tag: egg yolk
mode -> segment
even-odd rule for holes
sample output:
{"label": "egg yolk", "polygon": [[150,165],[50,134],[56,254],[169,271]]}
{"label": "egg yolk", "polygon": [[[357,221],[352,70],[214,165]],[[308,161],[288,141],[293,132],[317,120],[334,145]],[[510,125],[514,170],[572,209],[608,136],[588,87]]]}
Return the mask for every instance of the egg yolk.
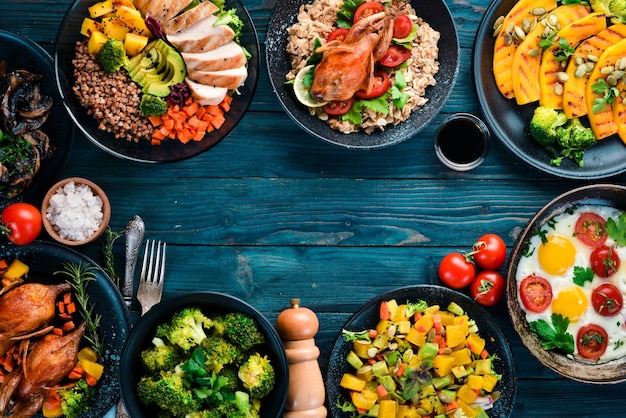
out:
{"label": "egg yolk", "polygon": [[578,286],[563,288],[553,300],[551,305],[553,313],[560,314],[570,319],[571,322],[577,322],[581,317],[588,305],[588,301],[583,291]]}
{"label": "egg yolk", "polygon": [[571,241],[564,236],[555,234],[547,237],[547,241],[538,247],[538,261],[543,270],[550,274],[559,275],[564,273],[573,265],[575,260],[576,250]]}

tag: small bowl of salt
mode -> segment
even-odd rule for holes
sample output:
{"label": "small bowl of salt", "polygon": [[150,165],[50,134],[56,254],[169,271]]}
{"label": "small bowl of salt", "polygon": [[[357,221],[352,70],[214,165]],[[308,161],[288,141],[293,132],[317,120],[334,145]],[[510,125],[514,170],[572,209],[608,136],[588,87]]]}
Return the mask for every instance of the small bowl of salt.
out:
{"label": "small bowl of salt", "polygon": [[77,246],[90,243],[99,238],[106,229],[110,219],[110,204],[108,198],[102,189],[90,180],[78,177],[72,177],[60,181],[53,185],[45,196],[42,205],[41,211],[44,228],[53,239],[68,246]]}

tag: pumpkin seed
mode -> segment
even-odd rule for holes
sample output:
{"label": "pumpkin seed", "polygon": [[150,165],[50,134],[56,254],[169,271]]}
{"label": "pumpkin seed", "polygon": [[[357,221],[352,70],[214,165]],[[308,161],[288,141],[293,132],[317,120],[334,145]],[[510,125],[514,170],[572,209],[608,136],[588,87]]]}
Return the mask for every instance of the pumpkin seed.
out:
{"label": "pumpkin seed", "polygon": [[562,84],[557,82],[557,83],[554,84],[554,93],[557,95],[561,96],[563,93],[564,89]]}
{"label": "pumpkin seed", "polygon": [[499,25],[499,26],[495,28],[493,32],[493,36],[496,37],[498,36],[502,29],[502,25]]}
{"label": "pumpkin seed", "polygon": [[509,22],[505,29],[505,32],[510,33],[512,33],[515,27],[515,23],[513,22]]}
{"label": "pumpkin seed", "polygon": [[563,83],[569,80],[569,75],[566,73],[561,71],[556,74],[558,80]]}
{"label": "pumpkin seed", "polygon": [[603,75],[607,75],[613,72],[615,69],[612,65],[608,65],[606,66],[605,66],[600,69],[600,73]]}
{"label": "pumpkin seed", "polygon": [[546,13],[546,9],[542,7],[538,7],[534,9],[533,9],[531,13],[535,16],[541,16],[545,14]]}
{"label": "pumpkin seed", "polygon": [[552,14],[550,14],[547,19],[550,26],[556,27],[558,23],[558,18],[556,15]]}
{"label": "pumpkin seed", "polygon": [[588,60],[590,61],[597,62],[599,59],[596,55],[592,54],[588,54],[587,57]]}
{"label": "pumpkin seed", "polygon": [[578,56],[580,55],[575,55],[574,60],[576,65],[579,66],[584,62],[582,57]]}
{"label": "pumpkin seed", "polygon": [[493,397],[494,402],[496,401],[500,398],[501,394],[501,392],[499,391],[493,391],[491,395],[492,399]]}
{"label": "pumpkin seed", "polygon": [[510,46],[513,42],[513,37],[510,32],[505,32],[503,35],[503,40],[504,38],[505,45]]}
{"label": "pumpkin seed", "polygon": [[539,56],[540,50],[538,48],[534,48],[528,51],[528,56],[532,57],[536,57]]}
{"label": "pumpkin seed", "polygon": [[626,73],[625,71],[621,70],[616,70],[611,73],[612,77],[613,76],[617,79],[622,79]]}
{"label": "pumpkin seed", "polygon": [[618,70],[625,70],[626,68],[626,57],[621,57],[616,63],[616,65],[615,65]]}
{"label": "pumpkin seed", "polygon": [[518,26],[515,26],[514,31],[514,35],[520,40],[524,40],[526,36],[526,34],[522,28]]}
{"label": "pumpkin seed", "polygon": [[614,87],[617,85],[617,81],[619,81],[612,75],[608,75],[606,79],[607,84],[612,87]]}
{"label": "pumpkin seed", "polygon": [[544,39],[549,37],[552,30],[549,26],[546,26],[542,32],[542,38],[544,38]]}
{"label": "pumpkin seed", "polygon": [[493,25],[493,29],[495,30],[498,26],[502,26],[505,18],[503,15],[497,18]]}
{"label": "pumpkin seed", "polygon": [[584,64],[577,66],[575,71],[574,74],[575,78],[582,78],[587,72],[587,66]]}

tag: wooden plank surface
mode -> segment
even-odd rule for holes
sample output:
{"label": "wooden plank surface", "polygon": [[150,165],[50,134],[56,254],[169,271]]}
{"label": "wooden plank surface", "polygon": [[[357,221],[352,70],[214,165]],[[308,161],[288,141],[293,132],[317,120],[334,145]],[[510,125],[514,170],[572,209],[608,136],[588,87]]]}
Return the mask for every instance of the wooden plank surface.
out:
{"label": "wooden plank surface", "polygon": [[[200,289],[226,292],[250,302],[273,321],[292,297],[298,297],[320,317],[320,331],[316,339],[322,353],[320,363],[324,369],[331,347],[343,323],[360,305],[381,292],[405,285],[439,282],[435,271],[439,261],[448,251],[468,249],[481,234],[493,231],[504,238],[509,249],[526,223],[539,208],[558,194],[585,183],[559,179],[543,174],[514,158],[495,139],[485,164],[468,173],[457,173],[444,168],[435,157],[432,145],[434,132],[445,115],[459,110],[480,114],[472,83],[471,61],[475,32],[490,1],[447,0],[457,25],[461,51],[459,78],[441,114],[416,137],[390,148],[373,151],[349,151],[329,145],[304,134],[283,111],[270,86],[262,45],[260,78],[252,106],[238,127],[223,141],[207,153],[179,163],[151,165],[121,161],[101,151],[78,133],[63,177],[78,175],[90,178],[106,189],[112,204],[111,228],[121,230],[133,214],[140,213],[147,226],[146,237],[168,241],[168,267],[165,296]],[[519,387],[513,417],[617,417],[625,415],[621,400],[625,385],[592,386],[563,379],[539,364],[528,352],[513,329],[503,303],[490,310],[510,342],[516,363]],[[70,0],[1,0],[0,5],[0,28],[26,35],[53,53],[56,34]],[[269,18],[276,1],[270,0],[244,0],[263,43]],[[93,245],[79,249],[101,263],[100,245]],[[114,246],[118,264],[122,269],[123,243]],[[624,174],[605,181],[624,184]]]}

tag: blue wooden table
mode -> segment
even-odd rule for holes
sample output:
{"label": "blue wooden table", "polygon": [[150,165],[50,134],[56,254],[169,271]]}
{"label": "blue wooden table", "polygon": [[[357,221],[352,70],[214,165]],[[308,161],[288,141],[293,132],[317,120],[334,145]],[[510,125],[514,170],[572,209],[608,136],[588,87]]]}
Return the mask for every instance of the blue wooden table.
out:
{"label": "blue wooden table", "polygon": [[[530,217],[553,197],[585,182],[565,180],[545,175],[517,160],[495,141],[485,162],[473,171],[462,173],[450,171],[437,161],[432,144],[434,132],[446,114],[463,111],[481,114],[472,84],[471,59],[475,34],[489,0],[447,0],[457,26],[461,49],[461,67],[456,85],[441,114],[418,135],[396,146],[371,152],[349,151],[325,143],[303,133],[283,111],[271,89],[262,53],[259,85],[251,108],[234,132],[209,152],[186,161],[160,165],[125,162],[103,152],[77,133],[69,161],[58,177],[79,176],[90,178],[104,188],[112,204],[111,228],[120,231],[134,214],[140,214],[147,225],[146,237],[168,241],[168,265],[164,296],[201,289],[225,292],[249,301],[273,322],[280,311],[288,307],[290,298],[298,297],[319,316],[320,330],[316,338],[321,351],[320,364],[325,367],[334,338],[349,315],[373,296],[397,287],[421,283],[438,283],[436,270],[439,260],[450,251],[469,248],[478,236],[491,231],[503,237],[509,248]],[[513,417],[624,417],[623,395],[626,384],[593,386],[564,379],[542,366],[529,354],[512,327],[504,303],[490,309],[512,346],[519,383]],[[0,28],[26,35],[52,52],[56,31],[71,0],[1,0],[0,5]],[[245,0],[263,44],[274,0]],[[99,243],[78,249],[102,263]],[[121,270],[123,242],[119,239],[114,249]],[[626,177],[620,175],[605,182],[623,183]]]}

